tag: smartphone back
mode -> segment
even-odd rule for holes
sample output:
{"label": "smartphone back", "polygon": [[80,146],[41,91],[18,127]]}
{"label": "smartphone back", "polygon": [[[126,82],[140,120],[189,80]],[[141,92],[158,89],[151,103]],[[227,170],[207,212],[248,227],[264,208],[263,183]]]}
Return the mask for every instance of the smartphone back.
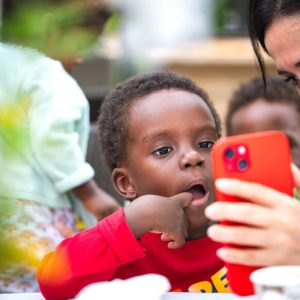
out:
{"label": "smartphone back", "polygon": [[[212,151],[213,171],[215,179],[220,178],[236,178],[245,181],[259,183],[270,187],[293,197],[293,179],[290,166],[291,162],[289,144],[286,136],[281,131],[266,131],[222,138],[215,143]],[[250,274],[261,266],[254,267],[225,263],[228,271],[227,275],[230,287],[233,292],[242,296],[254,294],[253,286],[249,279]],[[241,202],[245,200],[223,194],[216,190],[216,200],[221,201]],[[233,226],[237,224],[225,220],[221,222]],[[232,247],[241,247],[234,245],[228,245]]]}

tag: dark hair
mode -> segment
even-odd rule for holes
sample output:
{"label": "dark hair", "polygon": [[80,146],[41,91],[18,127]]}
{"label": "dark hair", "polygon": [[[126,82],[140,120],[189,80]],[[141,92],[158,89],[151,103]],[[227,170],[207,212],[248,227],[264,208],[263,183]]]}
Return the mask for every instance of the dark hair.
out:
{"label": "dark hair", "polygon": [[264,61],[260,51],[260,44],[266,53],[268,53],[265,44],[265,34],[267,30],[276,19],[283,16],[289,16],[294,15],[300,12],[300,0],[249,0],[248,21],[248,28],[249,34],[254,51],[257,58],[263,79],[266,85],[265,77],[266,77]]}
{"label": "dark hair", "polygon": [[272,103],[284,103],[294,105],[300,115],[300,98],[295,88],[291,85],[287,83],[280,79],[273,77],[266,77],[266,87],[265,89],[264,81],[260,78],[255,78],[250,81],[246,83],[241,85],[234,93],[228,104],[228,110],[225,119],[226,132],[229,136],[232,133],[231,122],[233,115],[240,109],[254,102],[260,98],[262,98],[266,101]]}
{"label": "dark hair", "polygon": [[204,102],[208,105],[214,119],[218,136],[221,136],[221,126],[220,119],[213,105],[210,101],[205,91],[200,88],[188,78],[163,71],[157,72],[146,73],[130,78],[116,86],[106,97],[102,105],[98,121],[101,145],[103,153],[111,170],[118,167],[119,163],[126,159],[126,155],[128,139],[128,121],[130,117],[130,109],[135,102],[145,96],[161,90],[171,89],[175,89],[187,91],[197,95],[202,98]]}

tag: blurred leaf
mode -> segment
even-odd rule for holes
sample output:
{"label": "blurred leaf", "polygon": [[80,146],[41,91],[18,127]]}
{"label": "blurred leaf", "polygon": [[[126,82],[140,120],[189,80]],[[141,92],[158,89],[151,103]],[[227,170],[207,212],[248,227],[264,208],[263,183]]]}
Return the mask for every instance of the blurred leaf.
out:
{"label": "blurred leaf", "polygon": [[23,248],[17,245],[15,239],[11,238],[9,234],[9,231],[3,221],[5,217],[8,217],[16,213],[18,208],[11,205],[9,201],[3,201],[0,196],[0,207],[1,205],[0,214],[0,273],[1,269],[5,269],[11,265],[15,263],[25,262],[29,266],[37,266],[40,260],[38,253],[38,248],[34,249],[34,245],[27,245]]}
{"label": "blurred leaf", "polygon": [[2,38],[5,42],[9,42],[37,49],[50,56],[58,59],[67,54],[73,56],[80,56],[86,53],[91,46],[96,42],[100,33],[100,29],[93,27],[87,25],[87,20],[95,13],[82,1],[65,1],[61,2],[40,0],[42,1],[29,1],[19,2],[14,11],[7,15],[4,15],[2,27]]}
{"label": "blurred leaf", "polygon": [[104,29],[104,33],[111,34],[117,33],[121,26],[122,15],[120,13],[116,12],[114,12],[110,17],[106,23]]}
{"label": "blurred leaf", "polygon": [[[232,8],[233,8],[236,3],[236,0],[214,0],[216,1],[215,18],[215,33],[218,34],[222,34],[223,29],[225,25],[228,21],[231,15]],[[237,0],[239,1],[241,0]]]}
{"label": "blurred leaf", "polygon": [[[14,155],[18,155],[22,151],[28,146],[26,136],[27,128],[27,114],[30,104],[30,99],[25,98],[18,101],[13,100],[2,103],[0,111],[0,142],[1,152],[0,154],[2,159],[8,159],[13,161]],[[10,236],[10,224],[5,223],[6,220],[17,213],[20,207],[13,205],[5,198],[0,197],[0,270],[7,267],[12,264],[18,262],[26,262],[27,265],[32,266],[36,266],[40,260],[39,253],[41,252],[37,245],[26,244],[26,246],[21,246],[17,244],[15,239]],[[0,173],[0,176],[5,176],[5,173]],[[13,149],[16,151],[11,151]]]}

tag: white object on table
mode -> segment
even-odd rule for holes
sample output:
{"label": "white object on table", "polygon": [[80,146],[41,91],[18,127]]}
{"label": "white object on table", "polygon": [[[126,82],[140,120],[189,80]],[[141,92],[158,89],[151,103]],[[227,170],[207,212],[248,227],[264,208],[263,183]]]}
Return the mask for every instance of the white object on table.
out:
{"label": "white object on table", "polygon": [[107,282],[100,282],[91,284],[83,288],[74,299],[79,300],[96,300],[100,299],[121,300],[141,300],[139,299],[148,300],[160,300],[162,294],[168,291],[171,286],[169,280],[165,277],[161,275],[155,274],[148,274],[134,277],[125,280],[117,279]]}
{"label": "white object on table", "polygon": [[254,284],[257,295],[259,295],[259,299],[265,300],[269,300],[300,299],[300,265],[289,265],[287,266],[283,265],[281,266],[274,266],[262,268],[255,271],[251,274],[250,279]]}

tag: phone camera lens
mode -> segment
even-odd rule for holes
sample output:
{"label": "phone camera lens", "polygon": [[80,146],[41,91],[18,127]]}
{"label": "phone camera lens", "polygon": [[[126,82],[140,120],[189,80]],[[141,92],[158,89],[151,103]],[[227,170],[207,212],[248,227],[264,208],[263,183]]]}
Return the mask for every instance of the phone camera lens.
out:
{"label": "phone camera lens", "polygon": [[243,159],[241,159],[238,163],[238,165],[239,169],[243,171],[247,169],[248,168],[248,164],[247,160]]}
{"label": "phone camera lens", "polygon": [[225,153],[225,157],[230,159],[234,157],[234,153],[233,149],[229,148],[227,149],[226,149]]}

